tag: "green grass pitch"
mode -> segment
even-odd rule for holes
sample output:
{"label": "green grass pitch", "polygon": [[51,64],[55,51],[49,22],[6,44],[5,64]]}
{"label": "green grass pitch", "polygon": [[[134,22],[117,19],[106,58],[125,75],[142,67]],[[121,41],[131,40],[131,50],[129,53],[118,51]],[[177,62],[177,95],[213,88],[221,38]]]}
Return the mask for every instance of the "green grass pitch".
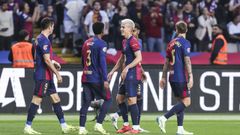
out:
{"label": "green grass pitch", "polygon": [[[217,115],[219,114],[213,115],[189,115],[187,114],[185,118],[184,126],[186,130],[194,132],[194,135],[240,135],[240,115],[231,115],[233,114],[225,115]],[[5,115],[0,115],[0,135],[19,135],[23,134],[23,130],[26,117],[25,115],[9,115],[11,114]],[[33,123],[33,128],[38,131],[45,135],[57,135],[62,134],[56,116],[52,115],[37,115]],[[145,129],[150,131],[150,133],[140,133],[143,135],[158,135],[162,134],[160,130],[155,121],[157,115],[153,114],[142,115],[141,127]],[[177,129],[176,118],[174,117],[167,122],[166,128],[167,132],[165,135],[175,135]],[[79,116],[75,115],[66,114],[66,119],[67,123],[78,127]],[[94,132],[93,129],[95,122],[89,120],[93,119],[93,115],[89,115],[86,127],[89,132],[89,135],[96,135],[99,133]],[[104,122],[104,128],[112,135],[116,134],[114,129],[111,124],[109,120]],[[120,120],[118,125],[121,126],[122,121]],[[78,132],[71,134],[78,134]],[[105,118],[108,119],[110,118]]]}

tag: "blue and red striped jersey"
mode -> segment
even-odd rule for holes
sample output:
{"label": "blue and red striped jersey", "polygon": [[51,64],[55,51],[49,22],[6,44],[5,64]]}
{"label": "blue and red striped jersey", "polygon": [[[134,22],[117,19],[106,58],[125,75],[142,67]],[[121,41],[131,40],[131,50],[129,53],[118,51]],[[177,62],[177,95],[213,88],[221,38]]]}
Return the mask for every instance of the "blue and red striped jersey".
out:
{"label": "blue and red striped jersey", "polygon": [[42,34],[41,34],[37,36],[36,41],[34,47],[35,45],[36,53],[36,63],[34,75],[35,80],[51,80],[53,79],[53,75],[52,71],[48,67],[44,61],[43,55],[46,54],[50,54],[50,58],[52,61],[53,55],[52,50],[52,46],[50,40]]}
{"label": "blue and red striped jersey", "polygon": [[[126,58],[125,65],[127,66],[129,64],[136,58],[134,53],[137,51],[141,50],[139,42],[134,36],[132,36],[128,39],[124,39],[122,43],[123,44],[123,48],[122,52],[125,56]],[[142,76],[141,65],[141,63],[140,63],[134,67],[129,69],[126,77],[126,80],[141,80]]]}
{"label": "blue and red striped jersey", "polygon": [[86,41],[85,42],[82,48],[82,63],[83,67],[82,82],[89,82],[100,83],[104,81],[107,81],[107,73],[106,54],[107,46],[105,42],[105,41],[102,40],[95,36],[91,38]]}
{"label": "blue and red striped jersey", "polygon": [[184,58],[185,56],[189,56],[190,52],[191,45],[189,41],[182,37],[178,37],[174,39],[168,44],[166,52],[166,57],[169,58],[170,64],[170,72],[169,81],[172,82],[187,82],[187,78],[185,69],[185,65]]}

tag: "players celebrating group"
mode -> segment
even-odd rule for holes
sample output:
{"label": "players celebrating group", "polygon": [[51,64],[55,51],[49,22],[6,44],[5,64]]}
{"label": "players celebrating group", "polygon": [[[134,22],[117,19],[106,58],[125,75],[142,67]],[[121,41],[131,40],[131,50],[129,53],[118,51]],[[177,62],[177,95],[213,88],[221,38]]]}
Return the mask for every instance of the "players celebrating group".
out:
{"label": "players celebrating group", "polygon": [[[146,78],[144,71],[141,65],[142,58],[141,51],[142,44],[140,39],[138,39],[139,27],[130,19],[125,19],[121,21],[121,26],[120,30],[124,39],[122,42],[123,48],[122,53],[116,64],[111,71],[107,75],[106,53],[107,47],[106,43],[102,39],[104,27],[104,23],[98,22],[94,23],[92,27],[95,35],[86,40],[82,48],[82,63],[83,67],[82,84],[83,88],[82,97],[82,106],[80,110],[79,127],[79,134],[83,135],[90,134],[85,127],[88,109],[94,99],[103,101],[96,119],[94,130],[104,135],[110,134],[103,128],[102,124],[107,113],[112,103],[112,98],[108,83],[111,79],[114,72],[121,69],[121,80],[116,98],[119,109],[119,111],[110,115],[113,124],[119,134],[138,134],[142,132],[149,132],[139,127],[143,102],[143,82]],[[163,90],[166,84],[167,71],[170,70],[170,75],[169,79],[173,92],[179,103],[175,105],[172,109],[163,116],[157,118],[157,122],[162,132],[166,134],[165,126],[166,120],[175,114],[177,115],[178,128],[177,133],[179,135],[190,135],[194,133],[185,131],[183,127],[184,109],[190,105],[190,90],[193,85],[193,78],[191,66],[191,62],[189,57],[190,49],[190,43],[184,38],[187,31],[187,24],[181,21],[176,24],[176,29],[177,37],[175,38],[168,44],[166,60],[163,69],[163,74],[160,82],[160,86]],[[24,129],[24,133],[29,134],[42,134],[31,128],[32,122],[38,108],[44,96],[49,95],[52,99],[53,108],[59,120],[63,133],[68,133],[76,130],[77,128],[66,124],[60,103],[60,99],[57,93],[53,80],[53,72],[56,76],[59,84],[62,82],[62,78],[58,71],[59,71],[61,67],[59,63],[52,60],[52,48],[48,36],[52,33],[54,25],[53,21],[48,18],[44,18],[41,23],[42,28],[42,32],[37,38],[35,45],[36,51],[36,62],[37,64],[35,72],[35,86],[34,95],[28,111],[28,115],[25,128]],[[118,129],[117,124],[117,119],[122,115],[123,123],[122,128]],[[132,125],[131,127],[128,121],[128,111],[131,115]],[[188,77],[185,76],[185,67],[187,72]]]}

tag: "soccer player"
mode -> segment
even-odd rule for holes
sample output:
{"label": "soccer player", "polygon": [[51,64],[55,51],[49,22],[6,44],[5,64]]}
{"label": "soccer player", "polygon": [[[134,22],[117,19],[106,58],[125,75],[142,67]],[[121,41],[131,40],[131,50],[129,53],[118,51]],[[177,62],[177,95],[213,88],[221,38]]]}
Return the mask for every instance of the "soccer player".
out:
{"label": "soccer player", "polygon": [[[143,97],[142,99],[143,91],[143,85],[141,82],[139,86],[141,88],[137,90],[141,90],[137,92],[137,104],[139,109],[139,113],[138,120],[140,125],[141,111],[142,113],[143,101]],[[119,109],[117,112],[110,114],[110,119],[111,117],[112,124],[117,131],[118,129],[118,127],[117,122],[119,117],[122,116],[121,112]],[[139,44],[142,51],[142,41],[138,36],[140,32],[140,28],[139,24],[135,23],[135,27],[133,31],[133,36],[137,38],[135,39],[138,39]],[[142,81],[145,81],[146,80],[146,76],[144,71],[142,67]],[[150,132],[146,130],[145,130],[140,127],[139,126],[139,131],[142,132]],[[125,89],[125,85],[124,84],[120,84],[119,90],[120,89]]]}
{"label": "soccer player", "polygon": [[100,22],[97,22],[93,24],[93,31],[95,35],[94,37],[90,38],[86,41],[85,42],[82,49],[82,59],[83,69],[82,82],[83,88],[82,97],[83,101],[82,106],[80,112],[80,120],[79,124],[80,124],[79,134],[88,134],[88,132],[85,127],[86,120],[87,116],[87,112],[91,102],[95,97],[99,99],[104,99],[104,101],[100,109],[99,115],[97,117],[97,122],[94,127],[94,130],[99,132],[102,134],[106,135],[108,134],[102,125],[104,119],[109,109],[112,102],[111,95],[107,78],[106,52],[107,46],[105,42],[102,39],[104,27],[104,24]]}
{"label": "soccer player", "polygon": [[[161,117],[157,117],[157,122],[160,128],[163,133],[166,133],[165,126],[166,121],[172,116],[175,114],[177,115],[177,125],[178,123],[177,135],[190,135],[194,134],[185,130],[184,130],[183,126],[184,112],[185,108],[189,106],[191,104],[190,93],[190,89],[192,88],[193,84],[193,77],[190,57],[189,56],[191,46],[188,40],[185,39],[187,30],[187,24],[182,21],[178,21],[175,26],[177,37],[175,38],[168,44],[166,52],[166,58],[165,63],[163,69],[163,73],[162,78],[160,81],[160,86],[163,90],[165,87],[167,82],[166,79],[168,70],[170,70],[170,72],[169,81],[173,92],[178,101],[178,103],[169,111],[162,116]],[[187,74],[185,74],[185,73],[185,68],[187,72]]]}
{"label": "soccer player", "polygon": [[[135,25],[133,21],[129,19],[125,19],[121,21],[121,33],[125,38],[122,43],[123,43],[123,50],[121,55],[116,64],[109,74],[108,75],[108,79],[110,80],[112,76],[115,71],[122,67],[124,68],[121,73],[122,85],[118,92],[116,99],[124,121],[123,127],[121,129],[117,130],[117,133],[136,134],[140,133],[139,128],[139,109],[137,103],[137,93],[140,92],[142,81],[141,82],[142,76],[141,63],[142,57],[139,43],[137,39],[133,36],[133,32]],[[128,109],[130,110],[132,121],[133,127],[131,128],[128,122]],[[125,98],[127,98],[128,102],[128,107],[127,106],[125,102]]]}
{"label": "soccer player", "polygon": [[41,34],[37,37],[35,45],[36,53],[36,66],[34,75],[35,81],[35,85],[34,94],[29,108],[28,111],[27,119],[24,130],[24,133],[29,134],[42,134],[32,129],[31,125],[36,113],[38,108],[42,101],[42,98],[48,95],[51,97],[52,102],[52,106],[57,117],[60,123],[62,130],[63,133],[68,133],[74,130],[75,130],[75,128],[71,126],[66,124],[64,117],[64,116],[60,103],[60,98],[56,90],[53,80],[53,73],[56,75],[58,83],[62,83],[62,78],[58,71],[61,67],[59,63],[58,63],[52,59],[53,54],[52,51],[52,46],[48,38],[52,33],[54,28],[54,22],[52,19],[48,18],[44,18],[41,22],[41,30],[42,28]]}

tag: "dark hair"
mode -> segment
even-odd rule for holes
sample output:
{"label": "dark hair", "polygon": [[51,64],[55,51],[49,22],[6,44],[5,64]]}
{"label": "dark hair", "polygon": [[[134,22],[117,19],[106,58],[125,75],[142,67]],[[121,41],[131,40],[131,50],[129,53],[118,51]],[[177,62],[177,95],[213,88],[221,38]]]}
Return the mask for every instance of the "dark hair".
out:
{"label": "dark hair", "polygon": [[41,25],[41,29],[44,30],[48,28],[50,26],[54,24],[54,20],[48,17],[44,17],[46,18],[43,18],[40,25]]}
{"label": "dark hair", "polygon": [[229,32],[228,34],[227,27],[223,24],[216,24],[211,27],[217,27],[222,30],[222,33],[227,41],[229,41],[230,37]]}
{"label": "dark hair", "polygon": [[21,2],[19,5],[19,11],[22,11],[23,13],[25,6],[25,4],[29,4],[25,2]]}
{"label": "dark hair", "polygon": [[102,33],[104,28],[104,24],[101,22],[98,22],[94,23],[92,27],[93,29],[94,34],[97,35]]}
{"label": "dark hair", "polygon": [[18,33],[19,35],[18,39],[19,37],[19,41],[24,41],[25,39],[29,34],[29,32],[23,29],[24,30],[22,30]]}
{"label": "dark hair", "polygon": [[175,26],[178,33],[178,34],[182,34],[187,32],[187,24],[183,21],[179,21],[175,24],[177,25]]}
{"label": "dark hair", "polygon": [[101,4],[100,0],[96,0],[92,3],[92,7],[96,4],[94,3],[98,3],[96,2],[100,3],[100,7],[101,5]]}
{"label": "dark hair", "polygon": [[135,23],[135,29],[136,27],[139,31],[140,29],[140,25],[137,23]]}
{"label": "dark hair", "polygon": [[2,4],[7,4],[9,2],[6,0],[1,0],[0,2],[0,6],[4,5]]}

